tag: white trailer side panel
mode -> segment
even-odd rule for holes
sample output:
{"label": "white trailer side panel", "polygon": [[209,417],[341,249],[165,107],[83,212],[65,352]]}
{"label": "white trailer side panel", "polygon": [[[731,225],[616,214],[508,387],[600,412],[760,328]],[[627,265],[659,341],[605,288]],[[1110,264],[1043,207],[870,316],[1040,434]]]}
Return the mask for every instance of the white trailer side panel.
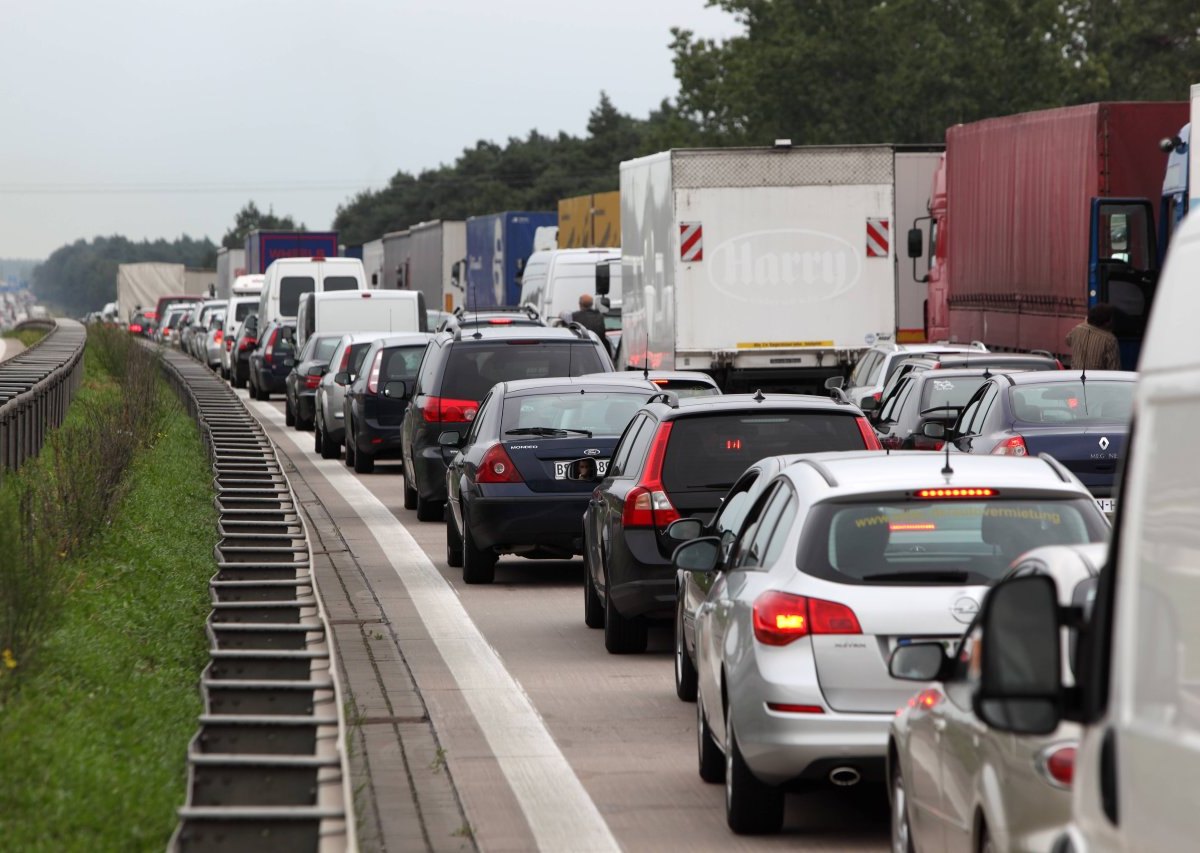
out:
{"label": "white trailer side panel", "polygon": [[407,289],[406,285],[410,263],[409,242],[411,233],[407,230],[385,234],[382,239],[384,252],[384,262],[380,285],[380,289]]}
{"label": "white trailer side panel", "polygon": [[161,296],[185,295],[185,267],[181,264],[153,263],[118,264],[117,276],[119,316],[123,322],[128,322],[139,309],[153,310]]}
{"label": "white trailer side panel", "polygon": [[896,263],[898,308],[896,339],[902,343],[925,341],[924,321],[927,285],[914,277],[914,266],[902,247],[906,246],[907,230],[917,218],[928,215],[929,196],[933,178],[941,157],[941,152],[899,152],[895,155],[895,214],[891,226],[892,253]]}
{"label": "white trailer side panel", "polygon": [[383,284],[384,247],[382,238],[363,244],[363,258],[364,270],[368,287],[372,289],[381,288]]}
{"label": "white trailer side panel", "polygon": [[217,275],[216,270],[185,270],[185,294],[208,296],[211,292],[215,292]]}
{"label": "white trailer side panel", "polygon": [[674,285],[675,266],[671,259],[678,249],[671,183],[671,152],[666,152],[621,163],[620,182],[622,253],[621,269],[623,306],[621,347],[618,357],[618,366],[670,369],[675,368]]}

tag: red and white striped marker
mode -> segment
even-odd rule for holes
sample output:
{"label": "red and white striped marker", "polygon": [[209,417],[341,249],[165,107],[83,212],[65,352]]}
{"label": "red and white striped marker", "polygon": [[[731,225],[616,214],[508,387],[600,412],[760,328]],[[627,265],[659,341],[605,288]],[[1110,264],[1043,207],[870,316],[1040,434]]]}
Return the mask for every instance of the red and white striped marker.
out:
{"label": "red and white striped marker", "polygon": [[702,224],[698,222],[680,222],[680,231],[681,246],[680,251],[681,260],[685,262],[703,261],[702,236]]}
{"label": "red and white striped marker", "polygon": [[884,218],[868,218],[866,222],[866,250],[867,257],[889,257],[889,220]]}

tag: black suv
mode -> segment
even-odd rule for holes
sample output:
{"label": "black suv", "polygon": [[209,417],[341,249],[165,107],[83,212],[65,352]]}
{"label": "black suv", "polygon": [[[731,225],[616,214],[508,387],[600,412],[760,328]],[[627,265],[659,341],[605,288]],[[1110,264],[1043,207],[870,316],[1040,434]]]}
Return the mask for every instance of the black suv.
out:
{"label": "black suv", "polygon": [[685,398],[663,391],[634,416],[614,450],[606,476],[596,488],[584,516],[585,622],[591,628],[605,628],[605,646],[610,653],[644,652],[647,642],[646,619],[673,617],[676,603],[676,577],[670,558],[678,541],[667,535],[666,527],[683,516],[707,519],[718,508],[723,497],[751,464],[767,456],[835,450],[881,449],[874,432],[858,407],[822,397],[764,393]]}
{"label": "black suv", "polygon": [[[583,328],[574,324],[563,328],[505,325],[460,329],[440,333],[428,344],[405,416],[402,437],[402,452],[405,472],[404,507],[416,510],[419,521],[441,520],[446,498],[446,472],[448,463],[474,419],[482,399],[496,383],[515,380],[571,376],[614,370],[604,345]],[[443,437],[445,433],[458,434],[458,439]]]}

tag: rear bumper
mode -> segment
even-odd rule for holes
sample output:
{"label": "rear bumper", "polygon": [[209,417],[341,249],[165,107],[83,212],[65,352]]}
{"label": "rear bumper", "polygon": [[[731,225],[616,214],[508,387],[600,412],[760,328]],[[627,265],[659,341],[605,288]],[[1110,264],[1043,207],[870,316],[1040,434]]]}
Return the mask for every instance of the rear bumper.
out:
{"label": "rear bumper", "polygon": [[361,420],[355,420],[355,451],[377,458],[400,456],[402,449],[402,426],[382,426],[376,421],[368,418]]}
{"label": "rear bumper", "polygon": [[677,597],[675,571],[668,557],[663,557],[659,550],[656,532],[651,529],[623,529],[619,536],[612,540],[607,562],[606,595],[610,597],[619,613],[627,617],[643,615],[666,618],[672,617]]}
{"label": "rear bumper", "polygon": [[466,501],[466,513],[469,519],[472,537],[478,546],[508,550],[521,546],[540,546],[550,550],[581,554],[583,549],[583,515],[588,505],[590,493],[577,496],[558,493],[523,497],[468,497]]}
{"label": "rear bumper", "polygon": [[446,480],[447,463],[440,445],[422,447],[414,447],[412,451],[413,461],[413,481],[410,485],[414,486],[422,499],[428,501],[445,501],[447,497]]}

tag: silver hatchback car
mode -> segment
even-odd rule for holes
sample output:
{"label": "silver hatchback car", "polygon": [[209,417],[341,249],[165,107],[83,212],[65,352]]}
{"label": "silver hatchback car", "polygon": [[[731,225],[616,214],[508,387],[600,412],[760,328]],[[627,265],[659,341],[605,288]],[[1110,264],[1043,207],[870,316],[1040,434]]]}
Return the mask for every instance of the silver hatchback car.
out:
{"label": "silver hatchback car", "polygon": [[1016,458],[907,453],[852,452],[809,454],[777,475],[754,503],[724,561],[720,539],[706,536],[678,546],[673,559],[678,569],[719,574],[695,618],[699,771],[705,782],[725,781],[727,823],[737,833],[777,832],[783,821],[785,791],[821,785],[848,787],[865,780],[884,781],[889,723],[913,692],[911,683],[891,678],[888,663],[895,648],[923,640],[954,647],[975,616],[987,587],[1002,577],[1016,557],[1036,546],[1104,541],[1109,525],[1086,488],[1064,467],[1047,456]]}
{"label": "silver hatchback car", "polygon": [[358,375],[364,358],[372,342],[391,333],[385,332],[348,333],[340,339],[330,361],[330,370],[321,379],[316,389],[314,403],[314,448],[324,459],[335,459],[339,457],[345,437],[344,418],[344,401],[347,388]]}

